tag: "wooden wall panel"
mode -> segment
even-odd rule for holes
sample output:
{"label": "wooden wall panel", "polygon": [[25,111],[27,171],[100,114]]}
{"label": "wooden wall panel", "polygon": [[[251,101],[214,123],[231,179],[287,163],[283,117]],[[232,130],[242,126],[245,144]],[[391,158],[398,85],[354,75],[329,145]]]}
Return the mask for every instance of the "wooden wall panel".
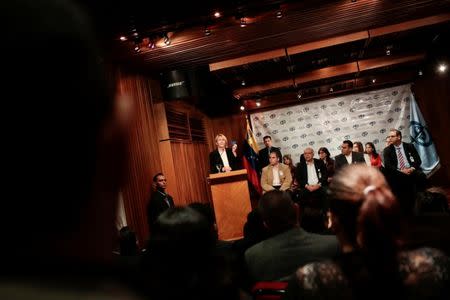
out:
{"label": "wooden wall panel", "polygon": [[216,135],[220,133],[224,134],[227,138],[229,143],[231,143],[231,140],[236,140],[238,144],[238,154],[241,154],[242,144],[246,135],[246,129],[245,114],[241,113],[225,117],[211,119],[209,122],[208,131],[208,140],[210,151],[214,150],[216,147],[214,139]]}
{"label": "wooden wall panel", "polygon": [[177,205],[187,205],[194,202],[201,202],[206,203],[210,202],[209,191],[209,186],[206,179],[209,174],[209,150],[207,144],[195,143],[189,143],[171,142],[171,147],[176,174],[175,179],[175,182],[170,184],[175,184],[178,189],[178,199],[173,198]]}
{"label": "wooden wall panel", "polygon": [[129,134],[129,165],[125,176],[127,180],[126,184],[123,188],[123,197],[128,226],[136,232],[141,245],[148,235],[146,211],[146,206],[151,190],[151,182],[153,175],[161,171],[161,163],[155,124],[152,106],[152,86],[157,85],[145,77],[125,74],[119,72],[117,76],[118,94],[130,97],[133,101],[136,112]]}
{"label": "wooden wall panel", "polygon": [[431,134],[441,161],[441,169],[436,172],[431,178],[431,183],[435,185],[450,187],[450,140],[448,134],[448,130],[450,127],[450,75],[438,74],[430,70],[427,77],[421,78],[416,81],[413,89],[416,99],[429,128]]}

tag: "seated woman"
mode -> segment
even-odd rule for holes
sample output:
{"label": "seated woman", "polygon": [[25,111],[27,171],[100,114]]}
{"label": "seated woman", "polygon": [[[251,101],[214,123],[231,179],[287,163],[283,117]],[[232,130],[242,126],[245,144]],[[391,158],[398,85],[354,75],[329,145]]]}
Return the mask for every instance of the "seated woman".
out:
{"label": "seated woman", "polygon": [[291,172],[291,175],[293,179],[292,182],[290,189],[290,191],[293,191],[297,189],[298,188],[298,184],[296,180],[295,179],[295,172],[296,168],[293,163],[292,160],[292,158],[290,154],[287,154],[283,155],[283,163],[288,166]]}
{"label": "seated woman", "polygon": [[211,152],[209,156],[210,168],[210,173],[228,172],[234,170],[239,170],[239,161],[237,157],[237,145],[233,143],[232,149],[227,148],[228,142],[226,136],[222,134],[218,134],[215,138],[217,149]]}
{"label": "seated woman", "polygon": [[371,142],[367,142],[365,146],[365,154],[366,152],[369,156],[371,164],[371,166],[375,167],[380,168],[382,164],[381,157],[376,151],[374,144]]}
{"label": "seated woman", "polygon": [[354,142],[353,143],[353,152],[358,152],[363,153],[364,157],[364,159],[367,165],[370,166],[371,164],[370,158],[368,154],[364,152],[364,148],[362,143],[358,141]]}
{"label": "seated woman", "polygon": [[327,169],[328,181],[329,182],[331,182],[331,180],[335,172],[335,161],[329,156],[331,156],[329,150],[325,147],[321,147],[318,151],[319,158],[323,161]]}
{"label": "seated woman", "polygon": [[432,248],[422,248],[411,251],[399,251],[400,221],[398,204],[379,169],[360,165],[350,165],[341,169],[334,177],[330,185],[330,211],[333,229],[341,245],[342,255],[335,260],[308,264],[297,270],[294,278],[290,281],[285,299],[380,299],[388,297],[394,299],[449,299],[450,275],[450,259],[439,251]]}

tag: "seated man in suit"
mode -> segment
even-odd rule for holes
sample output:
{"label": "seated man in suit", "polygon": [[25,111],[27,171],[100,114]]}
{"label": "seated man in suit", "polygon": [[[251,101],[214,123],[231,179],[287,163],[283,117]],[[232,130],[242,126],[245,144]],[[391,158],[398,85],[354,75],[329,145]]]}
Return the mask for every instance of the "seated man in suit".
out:
{"label": "seated man in suit", "polygon": [[335,170],[337,171],[344,166],[349,164],[362,163],[366,163],[363,153],[356,152],[352,151],[353,147],[353,143],[349,140],[344,140],[341,146],[341,154],[340,154],[335,157]]}
{"label": "seated man in suit", "polygon": [[299,201],[305,206],[320,209],[324,209],[326,195],[324,187],[327,185],[328,180],[327,169],[322,160],[313,158],[314,154],[314,150],[308,147],[304,151],[304,155],[305,161],[298,164],[296,170],[296,178],[299,185],[299,195],[298,193]]}
{"label": "seated man in suit", "polygon": [[426,186],[426,176],[421,170],[421,159],[413,144],[402,142],[402,135],[400,131],[392,128],[389,135],[391,144],[383,150],[384,164],[385,169],[384,173],[394,193],[398,198],[401,205],[405,212],[410,213],[414,205],[414,199],[418,191],[423,191]]}
{"label": "seated man in suit", "polygon": [[261,184],[264,193],[276,189],[284,191],[289,189],[291,185],[292,181],[292,177],[291,172],[289,167],[281,163],[280,164],[281,157],[276,154],[278,153],[274,151],[270,153],[270,159],[269,157],[270,164],[262,169]]}
{"label": "seated man in suit", "polygon": [[261,169],[269,165],[269,158],[271,151],[275,151],[279,157],[283,157],[281,153],[280,148],[274,147],[272,145],[272,140],[271,136],[264,136],[263,140],[264,142],[265,148],[261,149],[258,154]]}

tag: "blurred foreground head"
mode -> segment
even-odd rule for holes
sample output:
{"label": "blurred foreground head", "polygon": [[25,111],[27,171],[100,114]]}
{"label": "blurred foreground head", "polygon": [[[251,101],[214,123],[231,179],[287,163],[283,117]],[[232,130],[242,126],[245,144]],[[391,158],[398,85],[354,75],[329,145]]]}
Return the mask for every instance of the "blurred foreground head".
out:
{"label": "blurred foreground head", "polygon": [[0,23],[5,30],[0,49],[0,54],[3,59],[1,88],[2,96],[2,140],[3,202],[1,224],[5,229],[3,237],[7,239],[9,247],[2,247],[2,251],[8,254],[55,257],[77,257],[90,260],[103,258],[111,253],[116,201],[126,160],[124,136],[131,111],[130,104],[126,99],[116,100],[113,96],[114,92],[107,80],[102,57],[96,45],[92,30],[83,13],[71,2],[64,0],[15,0],[0,2]]}

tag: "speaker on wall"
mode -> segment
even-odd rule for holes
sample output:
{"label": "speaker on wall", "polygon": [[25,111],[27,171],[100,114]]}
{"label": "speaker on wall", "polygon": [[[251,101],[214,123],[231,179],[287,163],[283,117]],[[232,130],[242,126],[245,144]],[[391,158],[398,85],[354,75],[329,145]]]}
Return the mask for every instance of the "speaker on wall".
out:
{"label": "speaker on wall", "polygon": [[177,99],[183,98],[191,96],[191,91],[190,84],[188,76],[185,72],[177,70],[173,70],[162,74],[161,83],[162,83],[162,87],[164,98],[168,100]]}

